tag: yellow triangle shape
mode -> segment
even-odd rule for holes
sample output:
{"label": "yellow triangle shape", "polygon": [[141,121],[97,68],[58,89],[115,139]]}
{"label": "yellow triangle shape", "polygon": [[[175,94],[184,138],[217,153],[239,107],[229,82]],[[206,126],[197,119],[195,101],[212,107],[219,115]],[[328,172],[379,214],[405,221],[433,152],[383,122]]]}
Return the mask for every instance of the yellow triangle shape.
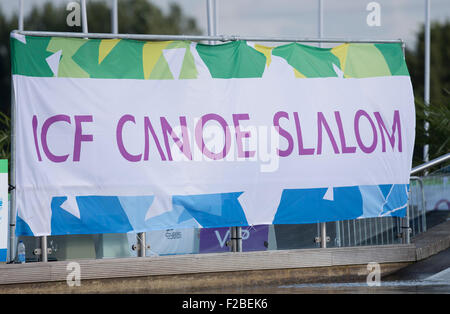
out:
{"label": "yellow triangle shape", "polygon": [[111,51],[117,44],[120,40],[121,39],[103,39],[105,40],[101,40],[99,47],[99,53],[98,60],[98,64],[100,64],[104,59]]}
{"label": "yellow triangle shape", "polygon": [[144,44],[143,49],[143,62],[144,78],[149,79],[151,73],[157,62],[161,56],[163,50],[173,41],[163,41],[159,42],[148,42]]}
{"label": "yellow triangle shape", "polygon": [[267,67],[270,65],[271,61],[271,57],[272,51],[274,47],[270,47],[264,46],[257,44],[254,45],[255,50],[256,50],[264,54],[266,58],[266,65]]}
{"label": "yellow triangle shape", "polygon": [[345,67],[346,61],[349,45],[350,44],[346,43],[335,47],[331,49],[331,52],[336,56],[337,56],[340,62],[340,68],[344,73],[345,71]]}
{"label": "yellow triangle shape", "polygon": [[297,70],[298,69],[293,68],[294,72],[296,78],[306,78],[306,76]]}

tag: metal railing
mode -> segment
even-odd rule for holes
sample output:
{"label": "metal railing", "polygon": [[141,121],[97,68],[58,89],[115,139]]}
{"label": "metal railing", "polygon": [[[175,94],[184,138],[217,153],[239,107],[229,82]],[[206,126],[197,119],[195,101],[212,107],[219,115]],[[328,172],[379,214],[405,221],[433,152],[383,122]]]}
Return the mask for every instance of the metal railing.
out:
{"label": "metal railing", "polygon": [[377,245],[403,243],[410,243],[410,238],[415,236],[427,230],[426,215],[426,203],[424,185],[422,178],[414,175],[450,160],[450,153],[449,153],[416,167],[411,170],[409,198],[406,218],[390,217],[382,217],[358,219],[334,222],[335,226],[335,231],[331,228],[333,223],[329,223],[328,231],[332,231],[331,236],[335,238],[334,246],[340,247],[345,246],[372,245]]}
{"label": "metal railing", "polygon": [[414,175],[423,171],[430,169],[430,168],[443,163],[450,160],[450,153],[448,153],[446,154],[441,156],[423,164],[415,167],[411,170],[411,175]]}

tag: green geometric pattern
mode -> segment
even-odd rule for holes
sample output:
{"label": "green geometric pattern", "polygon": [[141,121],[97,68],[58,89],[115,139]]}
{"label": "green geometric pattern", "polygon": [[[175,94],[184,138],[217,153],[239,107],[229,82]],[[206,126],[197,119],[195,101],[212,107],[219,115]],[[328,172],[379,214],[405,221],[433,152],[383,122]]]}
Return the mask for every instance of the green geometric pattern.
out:
{"label": "green geometric pattern", "polygon": [[[402,50],[401,44],[344,44],[331,48],[321,48],[294,43],[273,47],[267,47],[268,55],[261,52],[243,41],[235,41],[217,45],[198,44],[185,41],[153,42],[130,40],[108,40],[25,36],[23,41],[11,36],[11,50],[12,74],[39,77],[103,78],[126,79],[154,79],[158,80],[189,79],[198,79],[198,65],[208,70],[212,78],[263,78],[266,67],[270,67],[270,62],[266,63],[266,56],[275,56],[285,59],[298,78],[337,77],[339,72],[345,78],[361,78],[383,76],[409,76]],[[48,58],[60,52],[59,65],[57,58]],[[179,49],[173,54],[168,53],[172,49]],[[52,65],[50,65],[47,58],[52,59]]]}
{"label": "green geometric pattern", "polygon": [[304,76],[308,78],[327,77],[338,77],[333,67],[333,64],[340,68],[340,61],[335,55],[331,53],[331,49],[321,48],[294,43],[276,47],[272,51],[272,55],[278,56],[284,59],[294,68]]}

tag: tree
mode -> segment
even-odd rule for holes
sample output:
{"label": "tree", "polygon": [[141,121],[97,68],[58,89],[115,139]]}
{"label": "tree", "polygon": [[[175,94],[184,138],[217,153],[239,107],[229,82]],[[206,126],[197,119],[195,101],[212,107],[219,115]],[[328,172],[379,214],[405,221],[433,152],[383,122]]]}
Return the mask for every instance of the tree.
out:
{"label": "tree", "polygon": [[[430,102],[429,106],[425,106],[424,101],[424,30],[423,26],[417,37],[417,43],[413,50],[407,50],[406,59],[414,90],[416,110],[416,137],[414,153],[414,163],[417,164],[423,163],[423,146],[429,143],[429,154],[430,160],[446,153],[450,152],[450,69],[448,66],[450,63],[450,21],[443,23],[433,23],[431,27],[431,36],[430,89]],[[429,131],[427,135],[424,129],[425,120],[429,122]]]}

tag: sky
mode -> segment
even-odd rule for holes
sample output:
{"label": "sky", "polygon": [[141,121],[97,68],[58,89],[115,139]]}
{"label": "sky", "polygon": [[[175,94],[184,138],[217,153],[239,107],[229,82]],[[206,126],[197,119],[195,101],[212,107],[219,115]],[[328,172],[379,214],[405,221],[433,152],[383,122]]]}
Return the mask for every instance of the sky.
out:
{"label": "sky", "polygon": [[[218,34],[231,35],[297,37],[305,37],[312,38],[318,37],[318,0],[216,0],[218,8]],[[425,10],[425,0],[375,0],[380,6],[380,26],[368,26],[366,21],[369,13],[367,6],[373,0],[323,0],[324,16],[323,36],[331,38],[378,39],[403,39],[410,48],[415,44],[415,35],[424,22]],[[207,30],[206,0],[153,0],[152,2],[166,11],[171,3],[177,3],[182,7],[185,14],[195,18],[201,30],[206,34]],[[450,0],[431,0],[431,21],[441,21],[450,20]],[[18,0],[0,0],[0,8],[8,14],[18,11]],[[40,5],[48,0],[23,0],[27,11],[33,4]],[[75,0],[50,0],[56,4],[66,4]]]}

